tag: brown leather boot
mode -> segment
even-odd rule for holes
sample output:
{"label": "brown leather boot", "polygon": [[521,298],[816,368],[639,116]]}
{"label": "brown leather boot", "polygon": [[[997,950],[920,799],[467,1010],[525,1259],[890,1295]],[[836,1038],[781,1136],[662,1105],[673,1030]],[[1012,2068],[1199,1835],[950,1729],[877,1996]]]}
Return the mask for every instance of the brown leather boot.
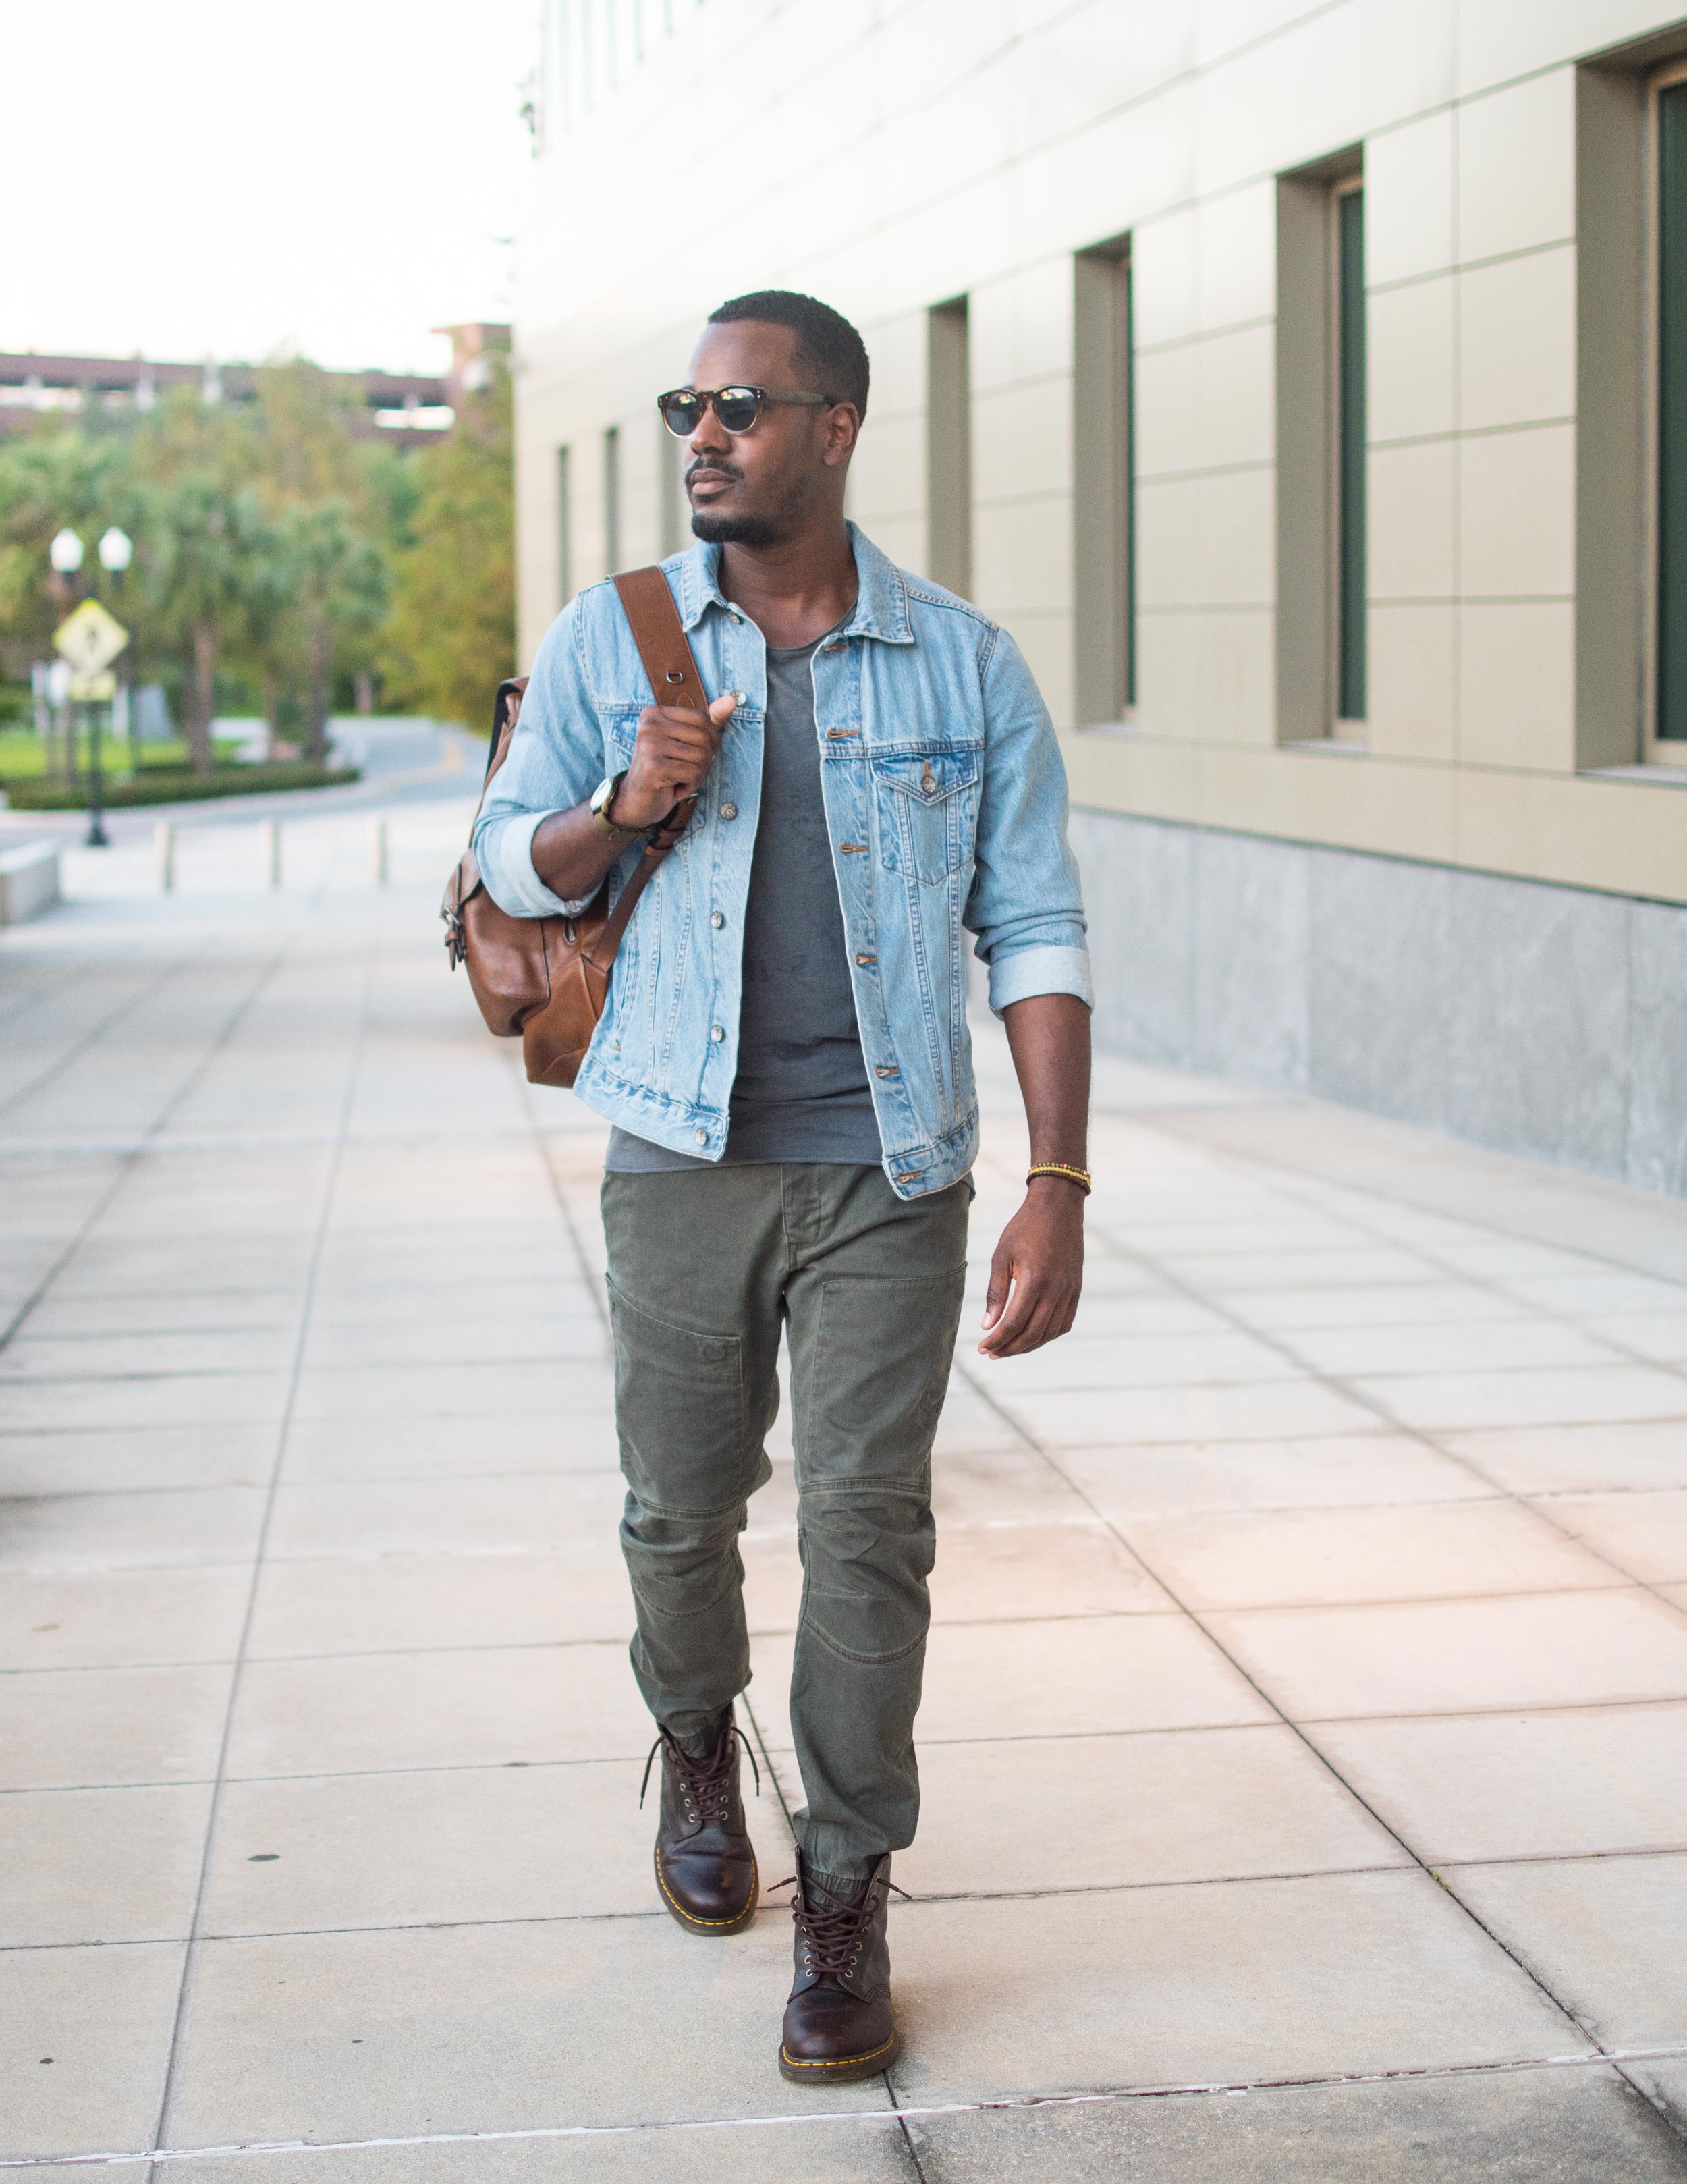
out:
{"label": "brown leather boot", "polygon": [[816,1882],[799,1853],[796,1896],[793,1899],[795,1980],[784,2017],[780,2059],[781,2074],[793,2082],[832,2086],[873,2076],[890,2068],[902,2047],[891,2002],[887,1927],[890,1853],[883,1855],[851,1900],[834,1896]]}
{"label": "brown leather boot", "polygon": [[676,1922],[691,1933],[721,1938],[742,1931],[754,1920],[759,1899],[759,1871],[745,1825],[739,1783],[739,1754],[743,1741],[729,1714],[712,1747],[701,1759],[689,1756],[665,1729],[647,1762],[645,1781],[658,1749],[663,1756],[659,1821],[654,1858],[656,1881],[665,1905]]}

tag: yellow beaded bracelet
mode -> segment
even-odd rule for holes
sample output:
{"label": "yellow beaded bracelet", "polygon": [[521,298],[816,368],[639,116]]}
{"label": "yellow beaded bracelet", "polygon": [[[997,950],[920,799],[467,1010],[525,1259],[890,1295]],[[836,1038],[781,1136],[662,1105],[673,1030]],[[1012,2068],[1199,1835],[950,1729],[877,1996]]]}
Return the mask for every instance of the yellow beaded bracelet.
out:
{"label": "yellow beaded bracelet", "polygon": [[1026,1179],[1027,1184],[1038,1176],[1045,1175],[1059,1176],[1077,1184],[1088,1196],[1094,1188],[1091,1175],[1086,1169],[1061,1163],[1049,1162],[1033,1166],[1029,1171]]}

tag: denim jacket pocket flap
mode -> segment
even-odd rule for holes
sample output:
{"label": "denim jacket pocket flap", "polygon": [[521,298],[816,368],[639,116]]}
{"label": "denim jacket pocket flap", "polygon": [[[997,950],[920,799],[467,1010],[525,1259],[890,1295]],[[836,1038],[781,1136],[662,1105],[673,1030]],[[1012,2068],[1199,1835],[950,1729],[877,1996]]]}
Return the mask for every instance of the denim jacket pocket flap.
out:
{"label": "denim jacket pocket flap", "polygon": [[978,781],[981,754],[977,747],[957,749],[947,746],[875,757],[872,766],[877,778],[886,786],[926,805],[933,805]]}
{"label": "denim jacket pocket flap", "polygon": [[880,859],[886,870],[910,875],[931,886],[944,883],[971,861],[976,827],[982,753],[974,748],[942,747],[875,757],[872,764],[877,794]]}

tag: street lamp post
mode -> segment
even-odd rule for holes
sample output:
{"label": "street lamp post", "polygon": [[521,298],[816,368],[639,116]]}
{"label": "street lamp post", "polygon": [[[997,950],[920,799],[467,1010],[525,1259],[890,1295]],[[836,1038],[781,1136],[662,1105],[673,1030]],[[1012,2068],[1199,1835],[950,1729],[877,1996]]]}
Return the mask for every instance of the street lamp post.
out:
{"label": "street lamp post", "polygon": [[[131,539],[119,526],[109,526],[98,540],[97,550],[101,566],[114,580],[120,579],[129,566],[134,552]],[[98,714],[96,708],[93,744],[94,804],[93,816],[97,822],[101,789]],[[127,726],[127,693],[129,663],[125,659],[117,687],[125,695],[125,722]],[[114,690],[111,703],[111,725],[114,738],[118,733],[116,694]],[[94,838],[91,825],[90,843]]]}
{"label": "street lamp post", "polygon": [[[75,602],[76,588],[74,580],[84,563],[85,550],[81,537],[67,526],[60,529],[49,543],[48,554],[50,564],[58,580],[58,588],[67,611]],[[75,707],[67,700],[61,711],[64,777],[67,788],[74,786],[75,770]]]}

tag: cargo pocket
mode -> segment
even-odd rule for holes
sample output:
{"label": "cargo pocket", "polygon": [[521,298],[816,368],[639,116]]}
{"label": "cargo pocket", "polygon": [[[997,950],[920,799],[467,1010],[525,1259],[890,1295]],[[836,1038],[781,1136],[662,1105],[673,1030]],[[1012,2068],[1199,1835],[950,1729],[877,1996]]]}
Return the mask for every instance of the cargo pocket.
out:
{"label": "cargo pocket", "polygon": [[616,1416],[623,1470],[633,1495],[649,1510],[695,1515],[718,1514],[738,1506],[771,1475],[749,1415],[741,1337],[689,1330],[658,1318],[632,1304],[610,1281],[608,1285],[615,1361]]}

